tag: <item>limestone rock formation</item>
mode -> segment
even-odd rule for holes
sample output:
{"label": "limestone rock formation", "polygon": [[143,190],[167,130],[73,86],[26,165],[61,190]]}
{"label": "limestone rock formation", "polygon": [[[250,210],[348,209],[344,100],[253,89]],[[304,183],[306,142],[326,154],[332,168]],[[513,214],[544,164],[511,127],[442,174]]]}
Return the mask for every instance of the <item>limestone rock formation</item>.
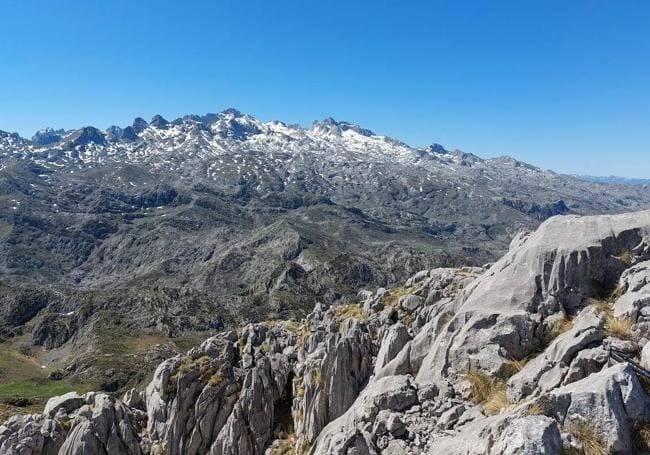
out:
{"label": "limestone rock formation", "polygon": [[649,313],[650,211],[614,216],[550,218],[535,232],[516,236],[508,254],[487,268],[442,268],[417,272],[400,287],[358,292],[358,302],[328,305],[317,303],[307,318],[299,321],[272,321],[247,325],[237,331],[223,331],[187,353],[161,363],[146,390],[130,390],[120,399],[104,394],[69,394],[49,400],[43,415],[13,416],[0,427],[0,453],[41,454],[273,454],[477,454],[642,453],[650,448],[650,399],[648,395],[650,351]]}

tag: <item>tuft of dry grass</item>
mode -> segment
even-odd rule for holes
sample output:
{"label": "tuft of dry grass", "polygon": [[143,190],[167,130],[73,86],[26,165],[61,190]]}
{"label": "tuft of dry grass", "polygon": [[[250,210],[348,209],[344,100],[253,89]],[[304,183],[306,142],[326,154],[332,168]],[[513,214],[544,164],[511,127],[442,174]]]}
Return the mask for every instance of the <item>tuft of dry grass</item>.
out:
{"label": "tuft of dry grass", "polygon": [[486,401],[483,404],[483,408],[486,415],[495,415],[499,414],[508,407],[510,403],[507,397],[505,384],[501,382],[495,383],[495,385],[493,390]]}
{"label": "tuft of dry grass", "polygon": [[632,331],[633,321],[627,318],[617,318],[610,314],[605,316],[605,329],[607,334],[621,339],[628,339],[632,337]]}
{"label": "tuft of dry grass", "polygon": [[588,304],[593,304],[597,314],[611,315],[613,310],[612,306],[612,302],[607,300],[597,299],[590,299]]}
{"label": "tuft of dry grass", "polygon": [[606,297],[600,298],[591,298],[588,300],[588,304],[594,305],[597,313],[608,315],[611,315],[613,311],[613,303],[620,297],[624,294],[624,289],[618,285],[614,290],[609,293]]}
{"label": "tuft of dry grass", "polygon": [[526,415],[546,415],[549,411],[549,403],[545,397],[541,397],[530,404],[526,409]]}
{"label": "tuft of dry grass", "polygon": [[570,433],[582,444],[584,455],[609,455],[606,445],[596,430],[586,422],[577,423],[571,424],[566,430]]}
{"label": "tuft of dry grass", "polygon": [[313,384],[319,386],[317,387],[321,387],[325,384],[322,378],[320,369],[316,368],[315,368],[310,371],[310,382]]}
{"label": "tuft of dry grass", "polygon": [[619,254],[618,258],[624,265],[628,267],[631,266],[634,258],[632,254],[628,249],[624,250]]}
{"label": "tuft of dry grass", "polygon": [[363,308],[358,304],[346,304],[342,305],[333,306],[336,316],[347,319],[350,318],[354,318],[360,320],[365,320],[366,318],[363,312]]}
{"label": "tuft of dry grass", "polygon": [[311,331],[309,325],[307,321],[303,321],[298,328],[298,335],[299,345],[303,347],[311,335]]}
{"label": "tuft of dry grass", "polygon": [[211,386],[217,386],[223,382],[225,377],[218,372],[216,372],[212,374],[208,380],[208,384]]}
{"label": "tuft of dry grass", "polygon": [[554,320],[549,326],[544,338],[543,342],[546,348],[555,338],[571,329],[573,327],[573,323],[571,319],[567,317],[563,317],[565,318]]}
{"label": "tuft of dry grass", "polygon": [[304,414],[302,409],[298,408],[300,409],[296,409],[293,413],[293,416],[296,423],[300,423],[302,422],[304,418]]}
{"label": "tuft of dry grass", "polygon": [[492,379],[486,374],[472,368],[464,377],[470,385],[470,397],[472,401],[478,404],[483,404],[484,412],[488,415],[492,415],[499,414],[503,409],[508,407],[510,403],[507,398],[506,391],[506,386],[504,382]]}
{"label": "tuft of dry grass", "polygon": [[410,293],[410,289],[403,287],[394,288],[389,290],[383,297],[382,302],[385,306],[392,307],[398,307],[399,300],[401,297]]}
{"label": "tuft of dry grass", "polygon": [[482,403],[486,401],[489,396],[491,391],[493,388],[493,383],[491,378],[487,375],[475,369],[470,369],[465,376],[465,379],[469,382],[470,386],[471,399],[476,403]]}
{"label": "tuft of dry grass", "polygon": [[508,361],[504,366],[504,375],[508,378],[518,373],[522,370],[529,360],[528,358],[524,358],[526,359]]}

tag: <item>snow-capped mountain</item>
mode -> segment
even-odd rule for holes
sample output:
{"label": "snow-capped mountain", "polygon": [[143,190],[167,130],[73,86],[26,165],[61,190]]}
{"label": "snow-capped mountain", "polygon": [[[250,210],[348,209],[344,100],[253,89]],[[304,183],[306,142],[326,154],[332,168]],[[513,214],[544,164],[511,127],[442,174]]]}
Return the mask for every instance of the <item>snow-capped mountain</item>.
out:
{"label": "snow-capped mountain", "polygon": [[[328,118],[307,128],[275,121],[264,122],[232,108],[218,114],[188,115],[170,122],[157,114],[149,124],[140,118],[124,128],[114,126],[102,131],[90,126],[70,131],[47,129],[39,131],[30,141],[8,133],[0,133],[0,169],[21,162],[28,162],[43,168],[46,180],[54,172],[69,168],[81,171],[109,166],[135,164],[157,172],[172,172],[179,179],[205,179],[228,185],[247,185],[259,192],[283,191],[286,185],[298,182],[318,186],[320,192],[332,196],[338,190],[370,187],[374,191],[381,191],[385,183],[399,183],[407,194],[418,195],[425,199],[447,196],[458,193],[466,198],[516,199],[519,185],[537,187],[553,194],[545,203],[567,198],[584,199],[583,203],[606,210],[611,208],[607,196],[593,200],[593,186],[584,185],[575,180],[519,162],[507,157],[487,160],[458,151],[449,151],[437,144],[424,148],[414,148],[392,138],[376,134],[357,125]],[[632,208],[640,196],[632,189],[630,194],[613,202],[622,208]],[[599,188],[597,194],[608,189]]]}

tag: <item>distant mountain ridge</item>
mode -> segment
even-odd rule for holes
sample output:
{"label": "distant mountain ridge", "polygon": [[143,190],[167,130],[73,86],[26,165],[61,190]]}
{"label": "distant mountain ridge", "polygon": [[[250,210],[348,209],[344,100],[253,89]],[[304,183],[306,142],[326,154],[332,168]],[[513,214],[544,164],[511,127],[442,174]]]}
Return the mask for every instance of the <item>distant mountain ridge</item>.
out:
{"label": "distant mountain ridge", "polygon": [[650,184],[650,179],[638,178],[630,178],[615,176],[601,176],[579,175],[574,175],[575,177],[585,181],[598,183],[611,184],[636,185],[646,185]]}

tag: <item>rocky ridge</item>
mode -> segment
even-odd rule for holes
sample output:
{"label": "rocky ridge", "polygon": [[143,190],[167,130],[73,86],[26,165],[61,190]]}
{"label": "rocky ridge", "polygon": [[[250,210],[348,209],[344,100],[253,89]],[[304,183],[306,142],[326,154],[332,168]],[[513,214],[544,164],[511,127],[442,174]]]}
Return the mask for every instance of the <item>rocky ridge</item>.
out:
{"label": "rocky ridge", "polygon": [[618,215],[552,217],[535,232],[518,235],[502,258],[487,267],[439,268],[417,272],[400,287],[359,292],[357,304],[319,305],[302,321],[276,321],[246,325],[242,330],[225,330],[184,355],[178,355],[160,364],[146,390],[131,390],[119,399],[102,393],[70,394],[50,399],[43,414],[12,417],[0,427],[0,453],[259,454],[267,453],[362,454],[479,454],[639,453],[650,445],[650,401],[644,369],[650,367],[648,323],[650,319],[650,211]]}

